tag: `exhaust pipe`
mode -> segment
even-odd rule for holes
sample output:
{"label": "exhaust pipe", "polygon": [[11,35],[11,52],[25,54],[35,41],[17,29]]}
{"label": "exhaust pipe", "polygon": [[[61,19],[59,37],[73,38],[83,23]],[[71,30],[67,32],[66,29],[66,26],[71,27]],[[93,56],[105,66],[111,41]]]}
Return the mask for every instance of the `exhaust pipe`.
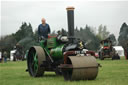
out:
{"label": "exhaust pipe", "polygon": [[74,9],[76,8],[72,7],[67,7],[66,10],[67,8],[67,13],[68,27],[68,38],[70,43],[73,43],[74,41]]}

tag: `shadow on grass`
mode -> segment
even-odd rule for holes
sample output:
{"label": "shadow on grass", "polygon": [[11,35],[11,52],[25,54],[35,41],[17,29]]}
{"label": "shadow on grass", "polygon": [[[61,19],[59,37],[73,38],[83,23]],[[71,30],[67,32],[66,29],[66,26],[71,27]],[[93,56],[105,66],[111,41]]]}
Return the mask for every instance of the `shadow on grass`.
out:
{"label": "shadow on grass", "polygon": [[57,77],[57,75],[53,74],[46,74],[42,77]]}

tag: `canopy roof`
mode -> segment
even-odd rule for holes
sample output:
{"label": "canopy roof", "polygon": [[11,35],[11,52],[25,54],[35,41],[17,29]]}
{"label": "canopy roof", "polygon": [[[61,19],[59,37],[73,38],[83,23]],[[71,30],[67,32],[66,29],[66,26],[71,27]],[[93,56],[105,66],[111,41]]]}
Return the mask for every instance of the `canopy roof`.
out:
{"label": "canopy roof", "polygon": [[124,50],[122,46],[112,46],[117,50]]}

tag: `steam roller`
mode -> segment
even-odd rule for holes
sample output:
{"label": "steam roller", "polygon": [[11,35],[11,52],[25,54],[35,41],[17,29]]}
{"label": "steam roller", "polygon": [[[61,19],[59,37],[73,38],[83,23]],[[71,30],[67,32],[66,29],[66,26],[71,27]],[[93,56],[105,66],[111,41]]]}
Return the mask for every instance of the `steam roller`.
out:
{"label": "steam roller", "polygon": [[47,40],[45,39],[40,40],[40,46],[34,46],[29,49],[27,57],[27,65],[28,69],[27,70],[32,77],[39,77],[43,76],[45,71],[51,71],[56,73],[56,75],[61,75],[63,76],[65,80],[93,80],[97,77],[99,64],[97,63],[95,58],[94,55],[92,55],[91,51],[88,50],[87,51],[85,42],[79,39],[74,37],[74,7],[67,7],[67,12],[68,30],[68,35],[65,35],[64,32],[61,32],[56,35],[58,36],[49,36]]}

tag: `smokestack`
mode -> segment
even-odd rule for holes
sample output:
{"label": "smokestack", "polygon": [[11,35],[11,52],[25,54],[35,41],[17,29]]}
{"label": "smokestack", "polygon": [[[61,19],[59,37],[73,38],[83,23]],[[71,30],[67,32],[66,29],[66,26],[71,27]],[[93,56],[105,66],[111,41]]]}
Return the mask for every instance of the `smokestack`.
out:
{"label": "smokestack", "polygon": [[69,42],[73,43],[74,37],[74,7],[67,7],[66,10],[67,8],[67,13],[68,27],[68,34]]}

